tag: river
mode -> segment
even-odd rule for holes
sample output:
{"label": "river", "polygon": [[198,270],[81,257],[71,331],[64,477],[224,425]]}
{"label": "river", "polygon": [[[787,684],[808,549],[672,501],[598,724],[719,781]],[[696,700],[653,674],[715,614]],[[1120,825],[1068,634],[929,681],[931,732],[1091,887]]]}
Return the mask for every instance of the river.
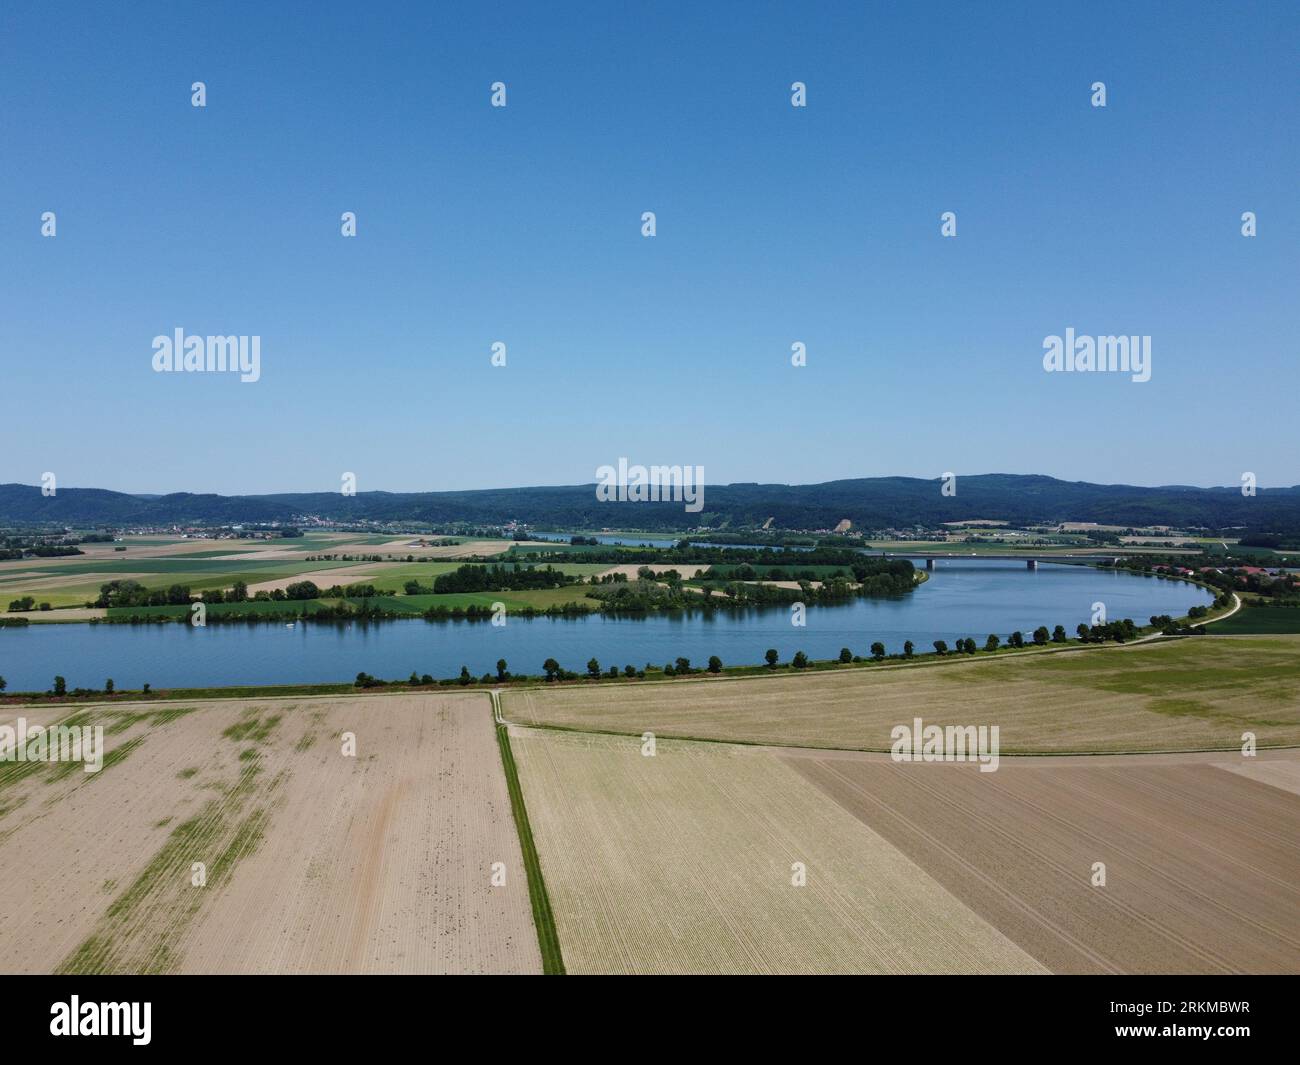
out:
{"label": "river", "polygon": [[1072,637],[1077,623],[1091,621],[1095,603],[1103,603],[1109,621],[1129,617],[1142,626],[1154,614],[1184,615],[1192,605],[1211,603],[1211,594],[1192,584],[1088,567],[1050,564],[1029,571],[1022,561],[939,560],[929,580],[901,599],[855,599],[844,605],[809,607],[805,627],[792,626],[790,608],[624,618],[604,617],[510,619],[500,628],[486,622],[410,620],[338,624],[296,623],[226,624],[197,629],[182,625],[37,624],[22,628],[0,628],[0,670],[11,691],[47,690],[58,673],[73,687],[101,688],[110,677],[118,688],[247,685],[343,682],[364,671],[385,679],[405,678],[412,670],[440,678],[457,675],[464,664],[477,676],[493,670],[501,657],[513,672],[540,674],[545,659],[553,657],[566,669],[582,672],[593,655],[604,667],[660,665],[684,655],[700,667],[715,653],[727,664],[759,664],[768,648],[776,648],[784,662],[800,649],[816,660],[835,657],[843,646],[864,657],[877,639],[893,654],[909,639],[919,652],[931,652],[933,640],[974,637],[982,648],[986,636],[1061,624]]}

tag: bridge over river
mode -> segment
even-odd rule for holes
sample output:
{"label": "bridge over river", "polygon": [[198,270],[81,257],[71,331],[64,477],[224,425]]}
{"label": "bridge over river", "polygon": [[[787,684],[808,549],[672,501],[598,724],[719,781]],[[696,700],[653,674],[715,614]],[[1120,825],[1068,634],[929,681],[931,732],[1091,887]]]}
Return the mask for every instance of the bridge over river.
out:
{"label": "bridge over river", "polygon": [[1014,560],[1025,561],[1028,569],[1036,569],[1039,562],[1052,562],[1068,564],[1083,564],[1116,563],[1126,556],[1109,554],[1071,554],[1050,551],[1038,552],[1011,551],[1007,552],[964,552],[956,551],[942,552],[926,551],[914,552],[883,551],[871,553],[887,559],[905,559],[925,558],[926,570],[934,570],[936,560],[948,559],[957,560]]}

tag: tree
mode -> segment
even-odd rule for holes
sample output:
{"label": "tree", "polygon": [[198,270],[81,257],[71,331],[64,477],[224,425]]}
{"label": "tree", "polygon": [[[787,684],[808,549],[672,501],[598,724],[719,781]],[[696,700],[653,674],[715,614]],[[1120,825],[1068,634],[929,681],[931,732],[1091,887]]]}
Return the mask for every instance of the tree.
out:
{"label": "tree", "polygon": [[637,676],[637,670],[633,665],[629,664],[624,667],[624,676],[630,679]]}
{"label": "tree", "polygon": [[598,679],[601,673],[601,668],[597,659],[594,657],[587,662],[587,671],[589,676],[594,679]]}
{"label": "tree", "polygon": [[151,684],[147,682],[142,685],[142,694],[148,695],[151,691]]}
{"label": "tree", "polygon": [[115,689],[114,682],[111,677],[105,681],[105,694],[113,694]]}
{"label": "tree", "polygon": [[851,650],[846,647],[841,649],[839,656],[839,662],[843,664],[850,664],[853,658]]}
{"label": "tree", "polygon": [[547,681],[553,681],[559,673],[561,668],[558,662],[553,658],[547,658],[543,665]]}
{"label": "tree", "polygon": [[496,667],[498,680],[502,681],[506,680],[508,676],[507,666],[507,662],[504,658],[497,660]]}
{"label": "tree", "polygon": [[904,653],[905,657],[910,658],[913,656],[914,650],[914,645],[912,641],[909,640],[904,642]]}
{"label": "tree", "polygon": [[885,657],[886,651],[885,645],[880,640],[872,643],[870,648],[872,656],[878,661],[882,660]]}
{"label": "tree", "polygon": [[1010,635],[1009,640],[1010,645],[1014,648],[1022,648],[1024,645],[1024,638],[1022,632],[1017,630]]}
{"label": "tree", "polygon": [[1058,624],[1054,628],[1051,639],[1053,643],[1063,643],[1067,641],[1066,631],[1064,626]]}
{"label": "tree", "polygon": [[946,641],[941,640],[937,640],[933,642],[936,653],[940,655],[946,655],[948,648]]}
{"label": "tree", "polygon": [[247,600],[248,594],[248,590],[246,582],[238,580],[233,583],[230,595],[230,602],[242,602]]}
{"label": "tree", "polygon": [[678,657],[675,661],[676,670],[678,674],[688,675],[692,672],[692,668],[689,659],[685,657]]}
{"label": "tree", "polygon": [[467,667],[468,666],[462,666],[459,678],[459,683],[463,686],[469,685],[474,680]]}
{"label": "tree", "polygon": [[719,656],[713,655],[709,657],[708,666],[708,671],[713,674],[719,674],[722,669],[722,662]]}
{"label": "tree", "polygon": [[56,675],[54,682],[53,691],[55,695],[62,695],[66,694],[66,679],[62,676]]}
{"label": "tree", "polygon": [[984,651],[989,652],[995,652],[998,648],[1000,644],[1000,638],[995,634],[989,634],[986,640]]}
{"label": "tree", "polygon": [[1090,633],[1088,625],[1084,623],[1080,623],[1075,630],[1080,641],[1087,641]]}
{"label": "tree", "polygon": [[792,659],[792,666],[797,669],[805,668],[808,664],[808,659],[806,654],[801,651],[797,651]]}
{"label": "tree", "polygon": [[779,657],[777,649],[768,649],[765,653],[765,661],[769,667],[775,667]]}
{"label": "tree", "polygon": [[0,676],[0,692],[4,691],[7,686],[7,682],[3,676]]}
{"label": "tree", "polygon": [[412,687],[417,687],[420,683],[420,679],[417,672],[413,671],[408,680],[409,685]]}
{"label": "tree", "polygon": [[1048,643],[1050,638],[1050,633],[1046,626],[1040,626],[1033,631],[1033,641],[1035,645],[1042,646]]}

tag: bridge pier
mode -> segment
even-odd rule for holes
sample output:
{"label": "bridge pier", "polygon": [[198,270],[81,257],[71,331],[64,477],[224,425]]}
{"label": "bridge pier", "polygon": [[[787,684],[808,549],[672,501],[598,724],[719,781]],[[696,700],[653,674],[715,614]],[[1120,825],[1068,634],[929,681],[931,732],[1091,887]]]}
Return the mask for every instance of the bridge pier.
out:
{"label": "bridge pier", "polygon": [[1036,559],[1028,559],[1026,563],[1027,569],[1032,570],[1036,570],[1038,563]]}
{"label": "bridge pier", "polygon": [[932,572],[935,568],[935,559],[931,558],[926,558],[926,569]]}

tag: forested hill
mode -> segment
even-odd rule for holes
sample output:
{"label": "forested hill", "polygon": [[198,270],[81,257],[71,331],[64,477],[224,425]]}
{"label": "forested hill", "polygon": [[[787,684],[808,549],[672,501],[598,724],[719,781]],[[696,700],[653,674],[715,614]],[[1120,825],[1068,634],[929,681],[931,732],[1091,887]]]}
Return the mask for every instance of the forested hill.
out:
{"label": "forested hill", "polygon": [[755,526],[773,518],[773,528],[799,529],[829,528],[847,517],[859,528],[907,527],[976,518],[1014,522],[1094,521],[1102,524],[1243,527],[1255,530],[1293,530],[1300,527],[1300,487],[1261,490],[1254,498],[1243,497],[1238,488],[1144,487],[1067,482],[1044,476],[991,474],[958,477],[955,496],[943,496],[939,479],[866,478],[797,486],[744,483],[706,487],[702,512],[688,514],[681,503],[599,502],[593,485],[424,493],[365,492],[349,497],[335,492],[232,496],[181,493],[157,496],[133,495],[98,489],[60,488],[53,497],[42,496],[39,486],[0,484],[0,522],[132,525],[181,523],[220,524],[293,520],[308,514],[338,520],[503,523],[512,520],[569,529],[603,528],[680,529],[701,526]]}

